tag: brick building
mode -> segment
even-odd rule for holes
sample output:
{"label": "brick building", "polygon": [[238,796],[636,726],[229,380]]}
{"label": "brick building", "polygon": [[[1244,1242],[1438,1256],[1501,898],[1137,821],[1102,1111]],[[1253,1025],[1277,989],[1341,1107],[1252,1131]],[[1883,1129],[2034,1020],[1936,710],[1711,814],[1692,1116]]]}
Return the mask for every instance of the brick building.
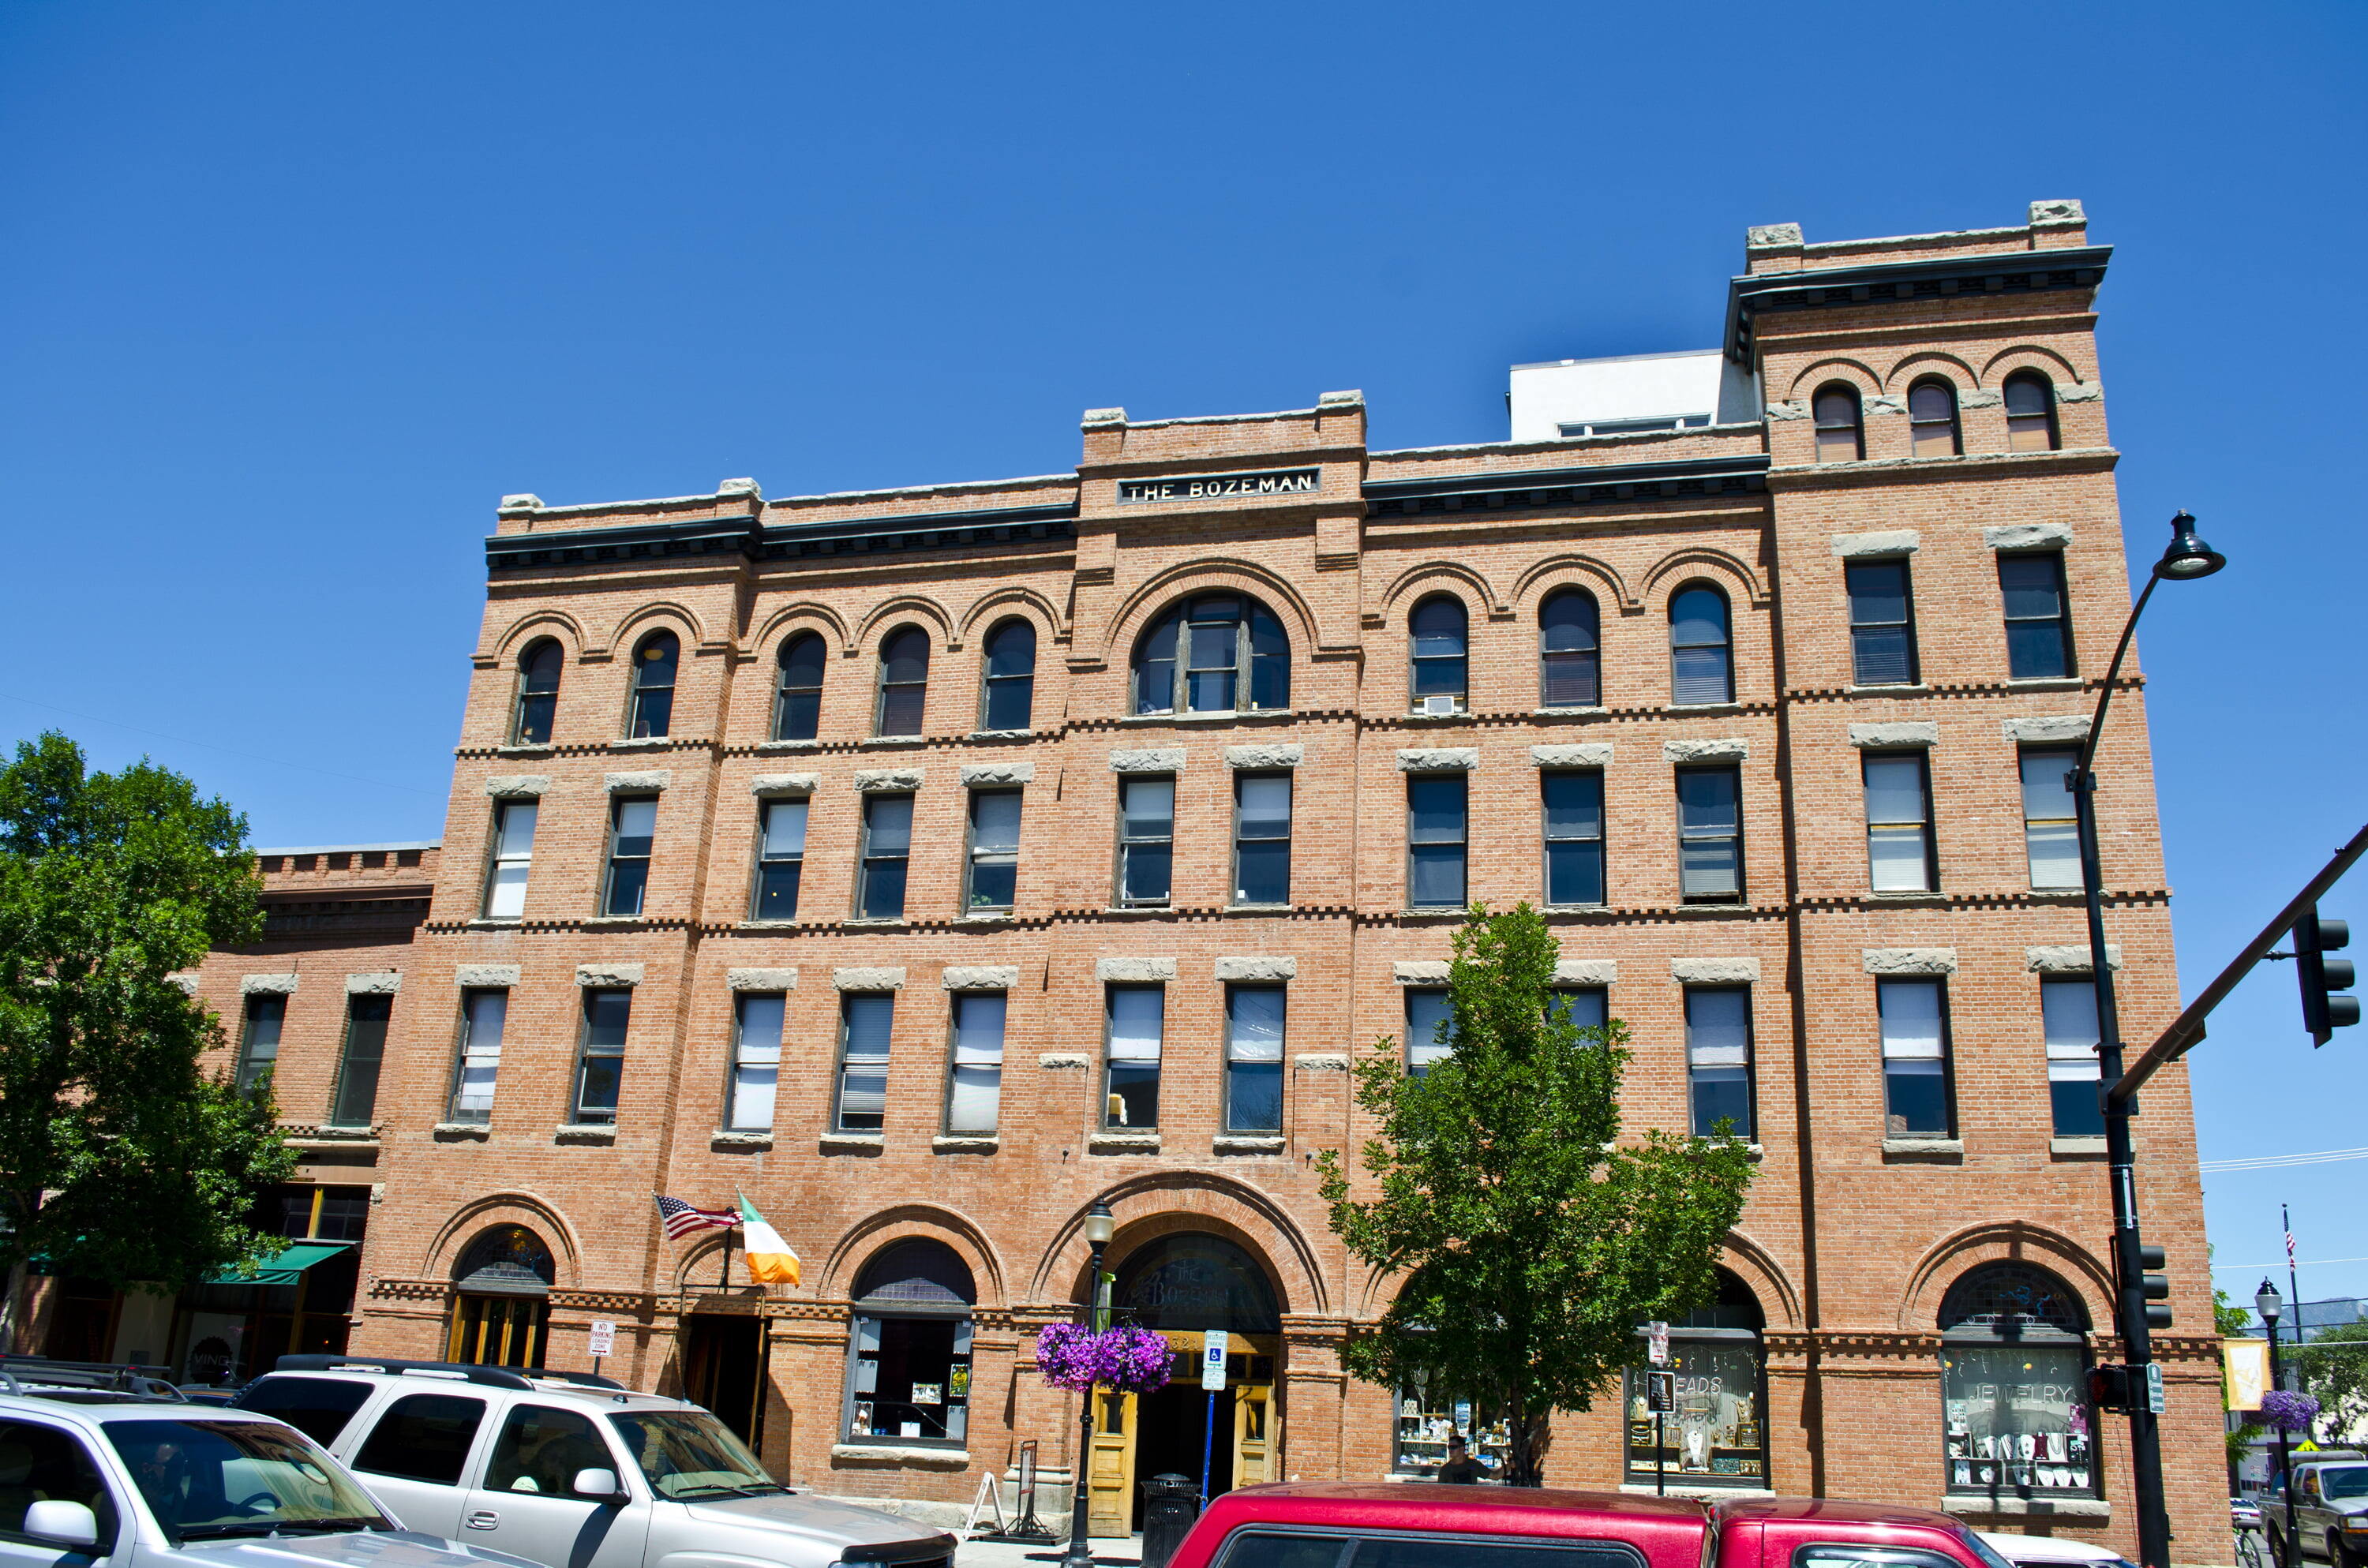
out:
{"label": "brick building", "polygon": [[[712,1403],[795,1484],[942,1509],[1038,1442],[1053,1516],[1064,1507],[1076,1412],[1030,1372],[1030,1335],[1079,1297],[1087,1206],[1110,1203],[1120,1298],[1186,1346],[1212,1326],[1235,1335],[1216,1450],[1220,1479],[1420,1476],[1455,1427],[1493,1448],[1484,1393],[1350,1382],[1338,1347],[1394,1286],[1349,1263],[1326,1229],[1312,1158],[1365,1136],[1349,1098],[1348,1055],[1385,1033],[1431,1053],[1449,939],[1466,899],[1548,907],[1577,1007],[1633,1027],[1632,1126],[1739,1120],[1760,1159],[1717,1301],[1678,1328],[1681,1405],[1658,1449],[1624,1388],[1561,1423],[1548,1473],[1565,1484],[1779,1489],[1942,1504],[1979,1521],[2133,1541],[2122,1426],[2081,1403],[2083,1361],[2112,1358],[2106,1189],[2078,873],[2061,776],[2129,601],[2091,313],[2108,260],[2075,203],[2044,202],[2015,228],[1813,244],[1790,224],[1752,230],[1715,351],[1516,368],[1508,443],[1371,451],[1359,393],[1279,414],[1150,421],[1091,410],[1074,472],[893,491],[767,499],[746,480],[705,494],[589,506],[503,502],[440,857],[266,856],[275,901],[386,885],[429,903],[396,937],[277,926],[269,956],[217,955],[198,983],[250,1043],[276,1002],[279,1089],[317,1183],[362,1203],[352,1348],[581,1366],[594,1320],[620,1325],[612,1371]],[[2141,1204],[2176,1280],[2166,1439],[2180,1560],[2227,1555],[2214,1337],[2186,1076],[2174,1068],[2146,1096]],[[2169,1019],[2178,997],[2138,679],[2100,765],[2104,873],[2132,1038]],[[1130,1477],[1198,1462],[1202,1397],[1182,1385],[1109,1411],[1093,1457],[1095,1527],[1123,1529]],[[752,1287],[715,1238],[668,1242],[652,1193],[722,1206],[745,1192],[804,1258],[801,1287]],[[385,1019],[375,1104],[349,1090],[342,1041]]]}

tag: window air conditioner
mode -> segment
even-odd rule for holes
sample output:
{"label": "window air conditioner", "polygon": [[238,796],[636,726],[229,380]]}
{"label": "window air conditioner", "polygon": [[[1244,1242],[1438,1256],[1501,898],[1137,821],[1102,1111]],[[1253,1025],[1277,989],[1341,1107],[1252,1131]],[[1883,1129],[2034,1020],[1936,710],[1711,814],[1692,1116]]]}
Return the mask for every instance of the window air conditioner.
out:
{"label": "window air conditioner", "polygon": [[1421,711],[1425,717],[1443,717],[1455,715],[1459,707],[1459,699],[1452,695],[1430,695],[1424,698]]}

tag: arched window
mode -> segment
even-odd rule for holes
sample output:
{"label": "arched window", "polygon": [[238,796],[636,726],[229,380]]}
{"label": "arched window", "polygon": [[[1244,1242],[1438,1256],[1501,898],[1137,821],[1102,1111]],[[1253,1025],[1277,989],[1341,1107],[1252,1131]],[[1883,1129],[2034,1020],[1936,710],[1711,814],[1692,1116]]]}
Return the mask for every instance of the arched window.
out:
{"label": "arched window", "polygon": [[922,734],[930,646],[925,631],[908,625],[891,633],[882,646],[876,733],[879,736],[910,736]]}
{"label": "arched window", "polygon": [[1190,1332],[1224,1329],[1241,1335],[1279,1335],[1281,1309],[1272,1283],[1257,1259],[1238,1244],[1216,1234],[1183,1232],[1156,1238],[1129,1255],[1117,1268],[1112,1299],[1114,1306],[1133,1312],[1134,1322],[1158,1332]]}
{"label": "arched window", "polygon": [[1031,724],[1033,676],[1036,653],[1036,631],[1031,621],[1015,617],[997,624],[985,638],[985,660],[982,728],[990,731],[1028,731]]}
{"label": "arched window", "polygon": [[1410,654],[1410,695],[1413,708],[1426,710],[1431,698],[1446,698],[1459,710],[1466,701],[1468,665],[1468,618],[1463,600],[1450,595],[1435,595],[1416,604],[1409,619]]}
{"label": "arched window", "polygon": [[843,1429],[850,1441],[879,1438],[961,1448],[966,1437],[975,1286],[968,1267],[943,1243],[919,1238],[890,1244],[872,1257],[857,1278],[853,1303],[853,1374],[848,1382]]}
{"label": "arched window", "polygon": [[1281,622],[1266,607],[1245,596],[1228,592],[1200,595],[1162,613],[1142,635],[1133,656],[1133,711],[1140,714],[1183,710],[1199,712],[1281,709],[1289,707],[1289,646]]}
{"label": "arched window", "polygon": [[1957,1280],[1945,1295],[1941,1311],[1944,1455],[1951,1494],[2028,1500],[2098,1495],[2097,1421],[2085,1391],[2087,1313],[2078,1295],[2053,1274],[2024,1263],[1996,1263],[1976,1267]]}
{"label": "arched window", "polygon": [[1727,599],[1720,590],[1702,583],[1680,589],[1671,599],[1670,620],[1673,705],[1725,703],[1735,700]]}
{"label": "arched window", "polygon": [[533,1369],[543,1366],[549,1311],[548,1296],[556,1276],[549,1246],[531,1229],[505,1223],[479,1233],[460,1254],[452,1271],[456,1299],[448,1341],[448,1361]]}
{"label": "arched window", "polygon": [[1596,599],[1583,589],[1566,588],[1552,593],[1541,606],[1541,705],[1546,707],[1592,707],[1600,701],[1600,680],[1599,610]]}
{"label": "arched window", "polygon": [[2053,382],[2042,372],[2022,369],[2008,376],[2002,388],[2007,418],[2009,449],[2016,452],[2057,449],[2059,437]]}
{"label": "arched window", "polygon": [[1730,1270],[1719,1268],[1713,1301],[1689,1313],[1668,1319],[1669,1371],[1675,1373],[1676,1405],[1656,1421],[1650,1408],[1644,1328],[1639,1327],[1636,1358],[1625,1373],[1626,1482],[1633,1486],[1674,1483],[1688,1486],[1769,1489],[1763,1346],[1764,1314],[1750,1289]]}
{"label": "arched window", "polygon": [[518,663],[510,744],[520,745],[548,744],[552,733],[556,701],[564,662],[564,651],[555,640],[545,638],[534,642],[523,653]]}
{"label": "arched window", "polygon": [[635,649],[632,673],[632,691],[628,734],[631,739],[663,737],[670,733],[671,711],[674,699],[679,652],[678,641],[672,631],[660,631],[644,637]]}
{"label": "arched window", "polygon": [[1912,456],[1920,458],[1953,456],[1962,452],[1956,392],[1953,384],[1940,379],[1928,379],[1913,384],[1908,394]]}
{"label": "arched window", "polygon": [[1861,398],[1854,388],[1843,383],[1831,383],[1816,392],[1813,403],[1817,461],[1826,462],[1858,460],[1863,457]]}
{"label": "arched window", "polygon": [[780,673],[772,737],[777,740],[811,740],[817,737],[821,699],[827,649],[822,635],[809,631],[794,635],[784,642],[779,656]]}

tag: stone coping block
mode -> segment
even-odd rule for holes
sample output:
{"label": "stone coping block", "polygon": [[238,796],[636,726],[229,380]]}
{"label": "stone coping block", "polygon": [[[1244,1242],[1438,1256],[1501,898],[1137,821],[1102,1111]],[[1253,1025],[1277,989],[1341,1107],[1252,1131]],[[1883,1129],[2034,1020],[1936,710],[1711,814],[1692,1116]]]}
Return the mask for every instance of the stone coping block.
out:
{"label": "stone coping block", "polygon": [[1032,761],[1008,762],[962,765],[960,771],[961,783],[965,787],[1023,784],[1033,782],[1034,766]]}
{"label": "stone coping block", "polygon": [[753,796],[811,795],[818,789],[818,777],[811,773],[787,773],[754,776],[749,782],[749,791]]}
{"label": "stone coping block", "polygon": [[1939,738],[1939,724],[1927,721],[1902,721],[1850,724],[1848,731],[1850,743],[1853,747],[1869,748],[1927,746],[1937,744]]}
{"label": "stone coping block", "polygon": [[1917,553],[1920,547],[1920,535],[1914,528],[1832,535],[1831,552],[1837,558],[1881,557]]}
{"label": "stone coping block", "polygon": [[1876,976],[1945,975],[1957,973],[1958,962],[1955,949],[1947,948],[1862,949],[1864,973]]}
{"label": "stone coping block", "polygon": [[242,976],[240,988],[241,995],[277,994],[285,995],[293,994],[298,988],[300,976],[295,972],[246,974]]}
{"label": "stone coping block", "polygon": [[1157,983],[1173,982],[1177,977],[1177,960],[1171,957],[1112,957],[1097,960],[1096,980],[1102,983]]}
{"label": "stone coping block", "polygon": [[1756,983],[1760,978],[1759,960],[1750,957],[1736,958],[1671,958],[1670,962],[1672,980],[1680,983]]}
{"label": "stone coping block", "polygon": [[576,969],[576,984],[586,987],[637,986],[644,981],[645,965],[636,962],[583,963]]}
{"label": "stone coping block", "polygon": [[727,988],[734,992],[784,992],[794,990],[798,984],[799,970],[794,967],[782,968],[734,968],[726,970]]}
{"label": "stone coping block", "polygon": [[1613,757],[1613,745],[1610,743],[1584,743],[1568,744],[1539,744],[1529,748],[1531,766],[1543,768],[1603,767],[1610,766]]}
{"label": "stone coping block", "polygon": [[1617,960],[1577,960],[1557,961],[1554,979],[1557,984],[1609,986],[1616,983]]}
{"label": "stone coping block", "polygon": [[2089,714],[2075,714],[2010,718],[2000,721],[2005,740],[2016,743],[2067,743],[2083,741],[2089,736],[2090,722]]}
{"label": "stone coping block", "polygon": [[947,991],[980,990],[985,991],[1008,991],[1016,988],[1019,983],[1019,967],[1015,965],[998,966],[948,966],[941,972],[941,985]]}
{"label": "stone coping block", "polygon": [[859,792],[901,792],[918,789],[925,780],[926,769],[920,767],[893,768],[860,769],[853,775],[853,787]]}
{"label": "stone coping block", "polygon": [[348,995],[371,994],[394,994],[400,992],[402,976],[400,971],[388,971],[347,974],[345,990]]}
{"label": "stone coping block", "polygon": [[1665,761],[1675,764],[1712,761],[1748,760],[1749,754],[1748,740],[1741,736],[1706,739],[1665,741],[1663,749]]}
{"label": "stone coping block", "polygon": [[1180,748],[1137,748],[1113,750],[1108,755],[1111,771],[1122,773],[1179,773],[1185,766],[1186,753]]}
{"label": "stone coping block", "polygon": [[1091,1064],[1091,1058],[1083,1052],[1051,1052],[1040,1054],[1039,1064],[1041,1069],[1051,1071],[1060,1071],[1088,1068]]}
{"label": "stone coping block", "polygon": [[[2031,972],[2048,973],[2092,973],[2091,949],[2084,942],[2074,945],[2032,946],[2026,949],[2026,970]],[[2108,968],[2118,971],[2123,965],[2122,949],[2118,944],[2109,943],[2105,946]]]}
{"label": "stone coping block", "polygon": [[931,1148],[934,1153],[993,1154],[999,1152],[1000,1139],[993,1135],[939,1135],[932,1138]]}
{"label": "stone coping block", "polygon": [[489,776],[484,782],[484,794],[496,798],[539,798],[550,791],[552,780],[548,775],[521,774]]}
{"label": "stone coping block", "polygon": [[834,988],[842,992],[871,992],[902,990],[907,973],[904,967],[861,966],[843,966],[833,969]]}
{"label": "stone coping block", "polygon": [[1393,965],[1393,973],[1395,983],[1404,985],[1444,984],[1448,982],[1451,966],[1450,960],[1395,960]]}
{"label": "stone coping block", "polygon": [[1099,1154],[1141,1153],[1156,1153],[1161,1150],[1161,1135],[1156,1131],[1103,1130],[1089,1133],[1087,1141],[1087,1153]]}
{"label": "stone coping block", "polygon": [[671,770],[660,770],[609,773],[604,775],[604,788],[609,793],[663,791],[670,785]]}
{"label": "stone coping block", "polygon": [[1214,979],[1220,982],[1270,982],[1293,980],[1296,975],[1296,960],[1291,957],[1238,956],[1214,959]]}
{"label": "stone coping block", "polygon": [[456,985],[464,988],[501,988],[518,986],[520,979],[520,967],[516,964],[460,964],[455,967]]}
{"label": "stone coping block", "polygon": [[1405,773],[1471,771],[1477,767],[1477,749],[1466,747],[1403,748],[1396,752],[1396,770]]}
{"label": "stone coping block", "polygon": [[1987,527],[1983,531],[1986,546],[1995,551],[2020,551],[2067,545],[2072,541],[2072,530],[2068,525],[2060,523],[2033,523]]}
{"label": "stone coping block", "polygon": [[1295,744],[1254,744],[1227,747],[1224,755],[1227,767],[1235,769],[1285,769],[1300,767],[1304,759],[1304,745]]}

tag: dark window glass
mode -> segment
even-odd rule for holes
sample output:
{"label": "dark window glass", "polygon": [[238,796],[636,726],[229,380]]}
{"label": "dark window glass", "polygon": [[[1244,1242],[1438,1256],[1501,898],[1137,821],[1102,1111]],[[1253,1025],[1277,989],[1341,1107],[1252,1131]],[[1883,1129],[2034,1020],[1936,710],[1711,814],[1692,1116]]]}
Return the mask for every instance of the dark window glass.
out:
{"label": "dark window glass", "polygon": [[1755,1136],[1749,992],[1743,987],[1690,987],[1685,991],[1691,1129],[1696,1136],[1710,1136],[1720,1131],[1721,1122],[1732,1122],[1729,1132],[1748,1140]]}
{"label": "dark window glass", "polygon": [[1440,594],[1426,599],[1414,608],[1409,625],[1411,647],[1411,693],[1414,704],[1420,707],[1427,697],[1450,696],[1460,705],[1465,701],[1467,684],[1467,612],[1461,599]]}
{"label": "dark window glass", "polygon": [[854,1317],[854,1363],[848,1399],[848,1433],[851,1438],[957,1445],[966,1438],[968,1404],[972,1384],[973,1322],[966,1316],[881,1316],[860,1312]]}
{"label": "dark window glass", "polygon": [[1201,595],[1156,618],[1136,646],[1133,665],[1133,710],[1138,714],[1175,710],[1225,711],[1238,707],[1272,710],[1289,706],[1289,645],[1280,620],[1263,606],[1235,593]]}
{"label": "dark window glass", "polygon": [[1120,899],[1124,904],[1156,904],[1167,903],[1170,894],[1175,784],[1172,777],[1126,776],[1121,781]]}
{"label": "dark window glass", "polygon": [[2055,1135],[2061,1137],[2102,1137],[2105,1131],[2099,1091],[2101,1071],[2099,1051],[2100,1037],[2093,978],[2085,974],[2077,978],[2042,981],[2041,991],[2044,1038]]}
{"label": "dark window glass", "polygon": [[1246,904],[1288,903],[1290,895],[1292,777],[1288,774],[1236,774],[1235,883],[1234,902]]}
{"label": "dark window glass", "polygon": [[612,916],[639,916],[643,910],[653,849],[657,797],[618,797],[612,804],[610,853],[602,914]]}
{"label": "dark window glass", "polygon": [[1813,401],[1816,453],[1818,462],[1859,460],[1863,455],[1861,403],[1856,390],[1835,383],[1818,391]]}
{"label": "dark window glass", "polygon": [[843,1000],[843,1040],[837,1126],[841,1132],[878,1132],[883,1129],[888,1066],[894,1005],[894,993],[848,994]]}
{"label": "dark window glass", "polygon": [[414,1394],[398,1399],[381,1416],[356,1458],[353,1468],[363,1472],[444,1485],[457,1485],[486,1405],[482,1399],[443,1394]]}
{"label": "dark window glass", "polygon": [[1907,564],[1903,559],[1853,562],[1845,569],[1850,606],[1854,682],[1859,685],[1911,684],[1917,680],[1917,661],[1911,609]]}
{"label": "dark window glass", "polygon": [[1467,835],[1467,775],[1459,772],[1408,776],[1407,784],[1408,832],[1408,906],[1412,908],[1462,908],[1466,902]]}
{"label": "dark window glass", "polygon": [[1600,702],[1600,674],[1599,609],[1595,597],[1580,589],[1565,589],[1549,596],[1541,608],[1541,705],[1545,707],[1594,706]]}
{"label": "dark window glass", "polygon": [[1551,905],[1600,904],[1605,899],[1602,774],[1593,770],[1556,770],[1541,773],[1546,869],[1546,901]]}
{"label": "dark window glass", "polygon": [[511,738],[514,744],[544,744],[551,740],[555,714],[555,706],[564,661],[564,653],[557,642],[546,639],[536,642],[527,649],[519,661],[516,708]]}
{"label": "dark window glass", "polygon": [[2060,444],[2052,381],[2036,371],[2019,371],[2008,377],[2002,388],[2008,425],[2009,451],[2053,450]]}
{"label": "dark window glass", "polygon": [[1556,987],[1549,998],[1549,1008],[1557,1001],[1564,1006],[1573,1027],[1583,1029],[1606,1027],[1609,1019],[1607,989],[1601,987]]}
{"label": "dark window glass", "polygon": [[1920,752],[1905,754],[1869,754],[1862,762],[1872,890],[1878,892],[1930,892],[1938,885],[1931,832],[1926,756]]}
{"label": "dark window glass", "polygon": [[497,1492],[511,1491],[559,1497],[572,1497],[575,1476],[583,1469],[618,1470],[617,1462],[591,1419],[575,1411],[521,1403],[510,1408],[488,1459],[484,1490]]}
{"label": "dark window glass", "polygon": [[1133,670],[1134,712],[1142,714],[1172,710],[1176,703],[1177,642],[1182,617],[1180,609],[1171,609],[1156,619],[1138,645]]}
{"label": "dark window glass", "polygon": [[1233,1133],[1267,1133],[1281,1131],[1283,1050],[1287,998],[1283,985],[1229,985],[1226,997],[1226,1071],[1225,1092],[1226,1131]]}
{"label": "dark window glass", "polygon": [[1289,646],[1280,619],[1258,602],[1250,601],[1248,618],[1248,641],[1250,644],[1252,706],[1264,711],[1289,707]]}
{"label": "dark window glass", "polygon": [[[118,1516],[109,1488],[91,1456],[74,1434],[36,1422],[0,1421],[0,1459],[6,1460],[14,1477],[0,1483],[0,1535],[25,1540],[24,1518],[33,1502],[47,1500],[80,1502],[91,1510],[97,1527],[97,1553],[63,1551],[45,1542],[35,1542],[33,1551],[17,1551],[8,1554],[14,1562],[85,1562],[111,1552],[118,1532]],[[168,1433],[182,1429],[168,1423],[153,1424]]]}
{"label": "dark window glass", "polygon": [[1107,988],[1107,1052],[1104,1126],[1111,1128],[1144,1129],[1157,1126],[1159,1084],[1164,1027],[1164,986],[1155,985],[1112,985]]}
{"label": "dark window glass", "polygon": [[1671,600],[1672,703],[1677,705],[1726,703],[1734,699],[1731,643],[1726,597],[1712,587],[1696,585],[1679,591]]}
{"label": "dark window glass", "polygon": [[821,635],[808,631],[790,638],[781,648],[773,737],[781,740],[808,740],[816,738],[827,648]]}
{"label": "dark window glass", "polygon": [[762,804],[753,915],[758,920],[791,920],[796,915],[810,805],[805,798],[768,800]]}
{"label": "dark window glass", "polygon": [[864,824],[859,914],[868,919],[895,919],[904,916],[913,811],[913,796],[903,794],[867,794],[864,798]]}
{"label": "dark window glass", "polygon": [[632,695],[628,733],[631,738],[665,737],[670,733],[671,711],[676,685],[679,647],[677,638],[669,631],[658,631],[643,639],[636,647],[632,673]]}
{"label": "dark window glass", "polygon": [[1886,1135],[1901,1137],[1949,1138],[1953,1129],[1944,987],[1937,979],[1878,982],[1877,994],[1886,1104]]}
{"label": "dark window glass", "polygon": [[364,1129],[372,1123],[393,997],[384,994],[359,994],[350,996],[344,1052],[331,1109],[331,1125]]}
{"label": "dark window glass", "polygon": [[610,1124],[616,1119],[632,1000],[631,989],[601,989],[584,992],[584,1031],[573,1120],[579,1124]]}
{"label": "dark window glass", "polygon": [[1455,1032],[1450,991],[1440,988],[1407,988],[1405,993],[1406,1061],[1410,1074],[1418,1077],[1453,1051]]}
{"label": "dark window glass", "polygon": [[2016,678],[2063,677],[2072,674],[2071,642],[2061,554],[2048,553],[1999,556],[1998,565],[2003,599],[2010,677]]}
{"label": "dark window glass", "polygon": [[232,1402],[236,1407],[268,1415],[295,1427],[324,1446],[334,1442],[355,1414],[372,1396],[374,1387],[366,1381],[269,1375],[250,1386]]}
{"label": "dark window glass", "polygon": [[1677,775],[1680,826],[1681,892],[1686,902],[1733,902],[1741,898],[1742,880],[1738,770],[1731,767],[1681,768]]}
{"label": "dark window glass", "polygon": [[882,644],[877,733],[882,736],[912,736],[923,733],[929,648],[927,634],[918,628],[907,627],[895,631]]}
{"label": "dark window glass", "polygon": [[1017,864],[1022,812],[1022,791],[1018,790],[973,790],[971,794],[969,891],[966,906],[973,911],[1009,909],[1015,902]]}
{"label": "dark window glass", "polygon": [[1243,601],[1235,596],[1204,596],[1193,601],[1186,619],[1183,642],[1185,687],[1188,706],[1191,711],[1223,711],[1235,709],[1239,669]]}
{"label": "dark window glass", "polygon": [[244,1093],[274,1073],[279,1049],[286,1006],[285,996],[278,994],[256,994],[246,998],[245,1025],[236,1075],[237,1087]]}
{"label": "dark window glass", "polygon": [[992,731],[1019,731],[1029,729],[1031,722],[1033,675],[1036,653],[1036,631],[1031,622],[1015,619],[1002,622],[987,638],[984,728]]}
{"label": "dark window glass", "polygon": [[1952,456],[1961,453],[1957,397],[1953,386],[1945,381],[1928,380],[1912,386],[1908,399],[1912,455],[1918,458]]}

